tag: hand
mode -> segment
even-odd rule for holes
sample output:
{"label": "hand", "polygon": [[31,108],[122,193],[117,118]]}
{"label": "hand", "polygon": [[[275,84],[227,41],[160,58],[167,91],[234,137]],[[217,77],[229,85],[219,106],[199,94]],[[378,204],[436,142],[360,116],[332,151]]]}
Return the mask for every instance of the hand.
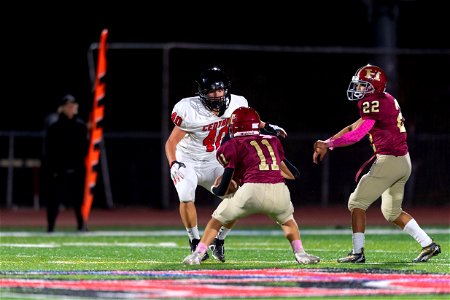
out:
{"label": "hand", "polygon": [[179,162],[175,160],[171,164],[170,172],[171,174],[171,178],[175,184],[183,179],[184,179],[184,174],[183,174],[181,169],[184,168],[186,168],[185,164],[181,162]]}
{"label": "hand", "polygon": [[279,126],[267,123],[265,123],[264,129],[268,134],[277,136],[281,136],[282,138],[286,138],[287,134],[285,130]]}
{"label": "hand", "polygon": [[[322,161],[328,150],[328,143],[325,141],[319,140],[315,142],[313,147],[314,151],[313,156],[313,161],[315,164],[319,164],[317,163],[320,161]],[[319,161],[318,161],[318,159],[319,157]]]}

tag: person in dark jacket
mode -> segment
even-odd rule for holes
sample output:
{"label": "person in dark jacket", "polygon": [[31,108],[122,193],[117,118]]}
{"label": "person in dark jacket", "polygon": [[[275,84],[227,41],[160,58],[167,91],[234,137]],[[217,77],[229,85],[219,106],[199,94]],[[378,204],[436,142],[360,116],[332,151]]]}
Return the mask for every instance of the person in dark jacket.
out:
{"label": "person in dark jacket", "polygon": [[46,168],[48,188],[47,207],[47,232],[54,232],[56,220],[59,212],[59,207],[61,204],[74,207],[78,231],[86,231],[87,229],[81,213],[84,191],[85,167],[85,159],[88,147],[88,132],[86,123],[77,116],[78,112],[78,104],[74,96],[68,94],[63,97],[61,105],[58,110],[57,118],[48,124],[45,130],[44,143],[44,161]]}

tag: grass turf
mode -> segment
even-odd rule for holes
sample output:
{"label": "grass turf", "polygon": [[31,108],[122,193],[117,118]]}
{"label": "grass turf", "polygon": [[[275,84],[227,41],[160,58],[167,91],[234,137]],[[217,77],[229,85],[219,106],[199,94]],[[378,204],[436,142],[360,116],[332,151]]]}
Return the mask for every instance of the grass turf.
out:
{"label": "grass turf", "polygon": [[[420,247],[410,236],[395,228],[389,227],[369,228],[366,237],[366,264],[338,264],[335,259],[345,256],[351,248],[351,234],[349,229],[334,230],[330,228],[301,228],[302,241],[306,251],[322,258],[318,265],[300,265],[296,263],[289,244],[278,227],[266,228],[237,228],[230,233],[226,241],[226,262],[222,263],[211,258],[198,266],[183,266],[182,259],[190,253],[186,232],[178,228],[93,228],[87,233],[75,233],[71,231],[62,231],[52,234],[20,228],[2,228],[0,248],[1,263],[0,268],[0,278],[51,279],[142,279],[141,275],[102,274],[102,271],[127,271],[214,269],[244,269],[301,268],[324,269],[335,272],[352,271],[371,273],[430,273],[449,274],[449,227],[424,228],[442,248],[442,253],[426,263],[411,263],[420,251]],[[448,295],[420,295],[420,299],[448,299]],[[390,296],[389,299],[415,299],[413,294],[408,296]],[[375,296],[370,299],[388,299],[381,296]],[[362,299],[365,297],[351,297],[351,299]]]}

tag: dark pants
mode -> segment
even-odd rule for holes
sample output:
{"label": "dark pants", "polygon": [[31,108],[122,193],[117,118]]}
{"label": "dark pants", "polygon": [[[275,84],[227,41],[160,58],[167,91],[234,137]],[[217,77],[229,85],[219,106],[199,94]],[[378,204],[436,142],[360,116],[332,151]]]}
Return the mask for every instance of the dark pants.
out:
{"label": "dark pants", "polygon": [[81,207],[83,202],[84,188],[84,172],[70,170],[65,172],[59,173],[58,175],[50,174],[49,178],[47,210],[47,231],[50,232],[54,231],[56,221],[59,211],[60,204],[63,204],[67,206],[72,206],[74,210],[77,223],[77,230],[81,231],[85,230],[85,226],[81,211]]}

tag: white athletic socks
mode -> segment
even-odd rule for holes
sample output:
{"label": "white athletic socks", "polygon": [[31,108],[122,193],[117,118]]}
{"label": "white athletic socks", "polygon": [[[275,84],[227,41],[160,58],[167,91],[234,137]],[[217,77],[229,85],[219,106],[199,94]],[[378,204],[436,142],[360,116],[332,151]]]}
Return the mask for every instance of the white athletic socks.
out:
{"label": "white athletic socks", "polygon": [[365,240],[365,234],[363,233],[358,232],[352,234],[353,252],[354,253],[360,253],[363,251],[360,249],[364,248]]}
{"label": "white athletic socks", "polygon": [[426,247],[432,243],[432,239],[426,234],[424,230],[420,228],[420,227],[414,219],[411,219],[405,226],[403,230],[404,231],[406,232],[416,240],[422,247]]}
{"label": "white athletic socks", "polygon": [[222,226],[217,235],[216,238],[220,240],[224,240],[227,235],[230,231],[232,229],[227,228],[223,226]]}
{"label": "white athletic socks", "polygon": [[186,228],[189,238],[192,242],[193,239],[200,239],[199,233],[198,226],[196,226],[192,228]]}

